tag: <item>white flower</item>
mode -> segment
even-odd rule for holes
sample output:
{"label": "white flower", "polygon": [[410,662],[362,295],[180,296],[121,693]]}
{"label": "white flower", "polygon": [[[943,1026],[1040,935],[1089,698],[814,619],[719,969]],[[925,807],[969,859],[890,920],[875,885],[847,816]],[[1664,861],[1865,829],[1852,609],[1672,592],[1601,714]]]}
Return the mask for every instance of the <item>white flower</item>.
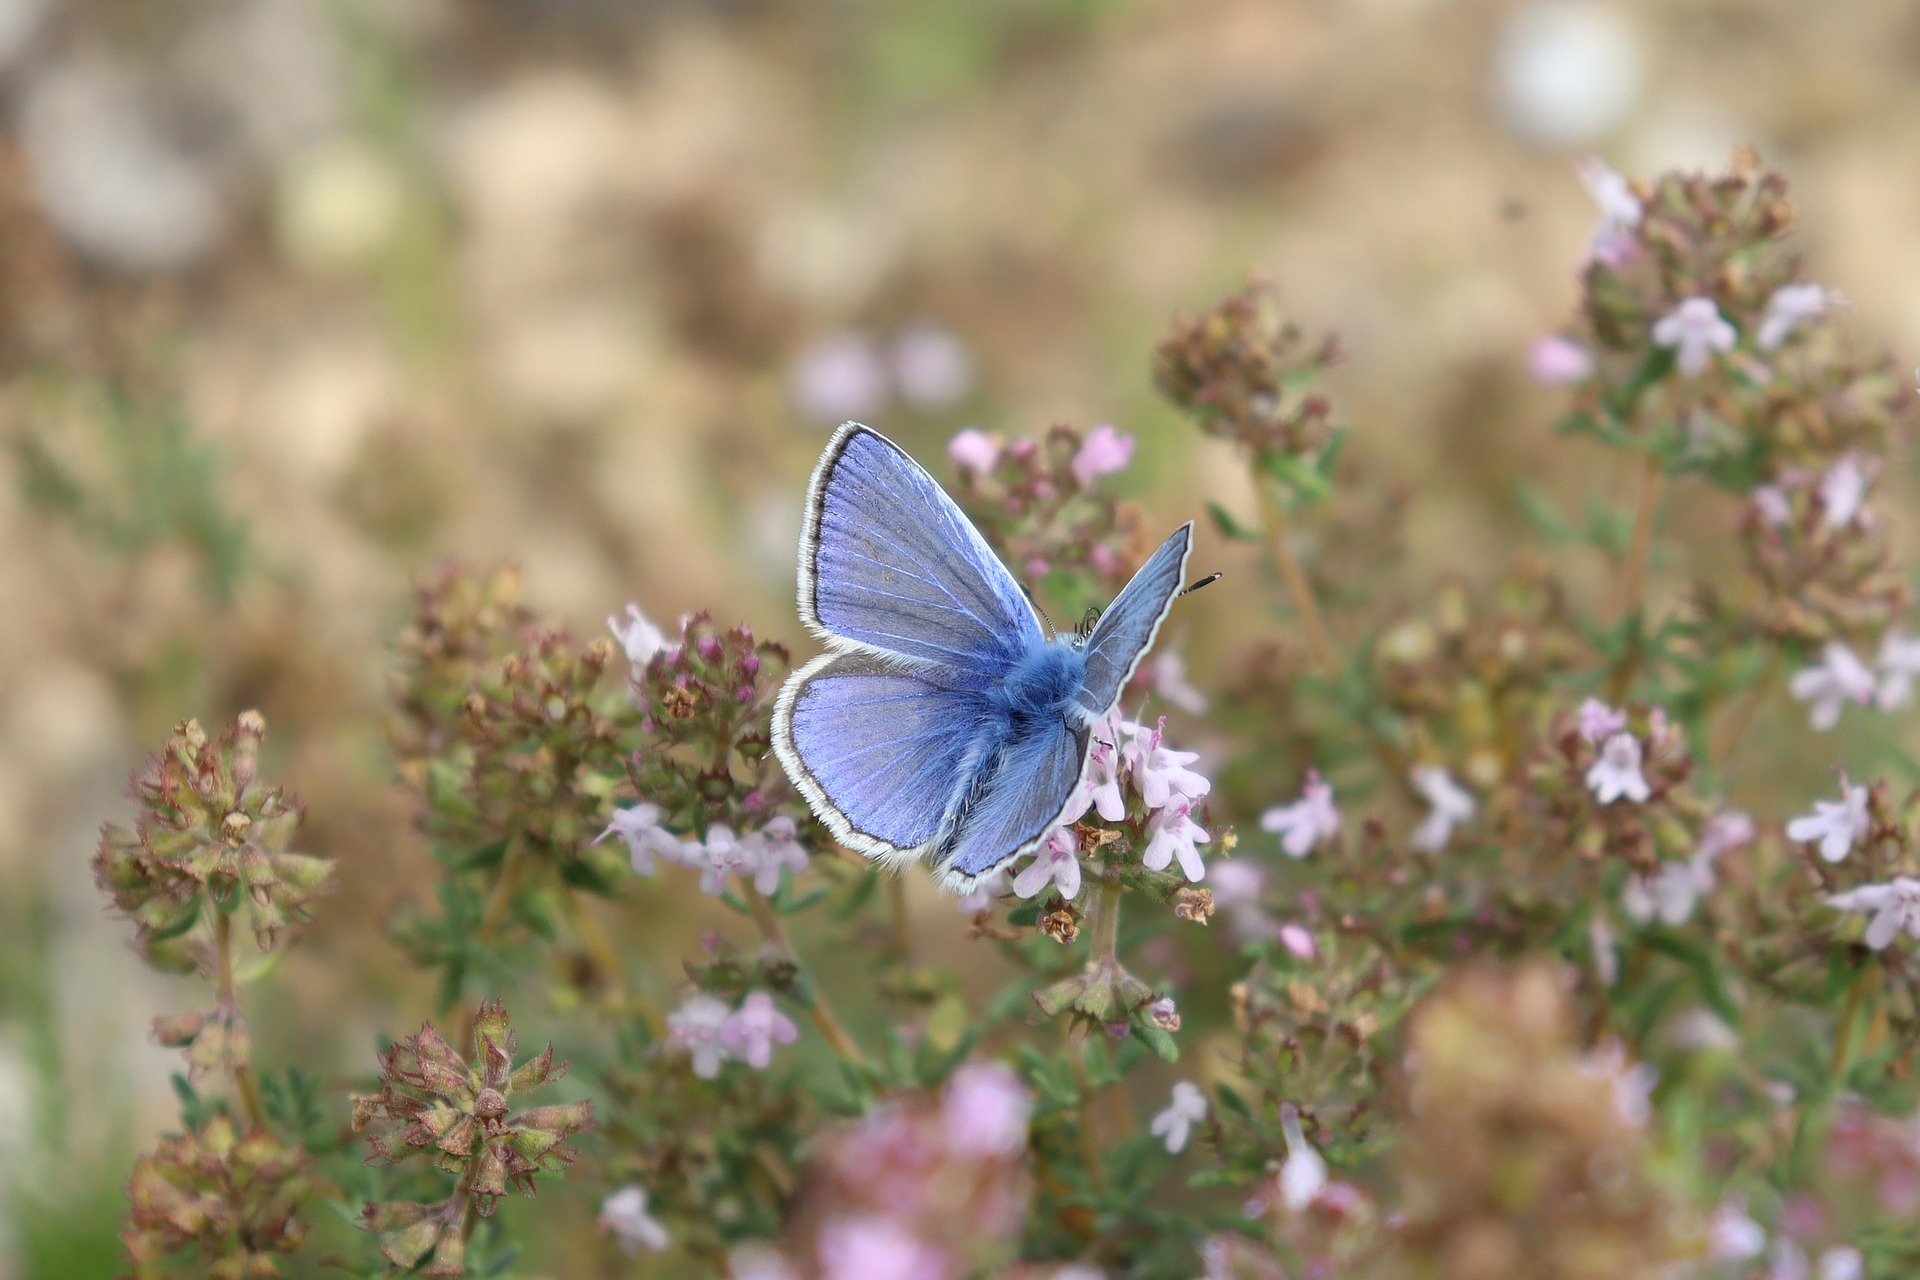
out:
{"label": "white flower", "polygon": [[1714,1261],[1740,1261],[1757,1256],[1765,1248],[1766,1231],[1746,1213],[1744,1204],[1736,1200],[1722,1201],[1710,1218],[1708,1224],[1709,1258]]}
{"label": "white flower", "polygon": [[1002,1062],[976,1061],[961,1068],[947,1081],[941,1107],[941,1121],[950,1150],[964,1154],[1003,1157],[1018,1155],[1027,1144],[1032,1098],[1017,1073]]}
{"label": "white flower", "polygon": [[1920,938],[1920,880],[1899,875],[1888,883],[1877,885],[1868,884],[1827,898],[1828,904],[1840,910],[1874,914],[1865,934],[1865,942],[1873,950],[1883,950],[1901,930],[1916,938]]}
{"label": "white flower", "polygon": [[1529,353],[1529,370],[1534,380],[1543,385],[1566,385],[1583,381],[1594,372],[1594,359],[1585,347],[1561,335],[1549,334],[1536,339]]}
{"label": "white flower", "polygon": [[1677,364],[1682,373],[1694,377],[1706,369],[1711,350],[1726,351],[1734,346],[1737,334],[1733,326],[1722,317],[1712,299],[1696,295],[1683,300],[1676,308],[1653,325],[1652,338],[1657,346],[1678,348]]}
{"label": "white flower", "polygon": [[1173,1086],[1170,1105],[1154,1117],[1150,1126],[1150,1135],[1163,1138],[1166,1150],[1170,1153],[1179,1153],[1188,1145],[1192,1126],[1207,1116],[1208,1102],[1203,1092],[1191,1082],[1179,1081]]}
{"label": "white flower", "polygon": [[1650,877],[1636,875],[1629,879],[1622,896],[1621,906],[1628,916],[1640,924],[1657,916],[1667,925],[1678,925],[1690,917],[1699,898],[1713,888],[1714,878],[1710,865],[1697,857],[1692,859],[1668,862]]}
{"label": "white flower", "polygon": [[1849,785],[1843,774],[1841,781],[1843,797],[1842,802],[1816,801],[1813,813],[1796,817],[1787,824],[1786,833],[1789,839],[1804,843],[1818,841],[1820,856],[1829,863],[1836,863],[1846,858],[1855,843],[1869,832],[1871,825],[1868,809],[1868,787]]}
{"label": "white flower", "polygon": [[1830,1247],[1822,1253],[1817,1264],[1818,1280],[1860,1280],[1864,1273],[1864,1258],[1859,1248],[1848,1245]]}
{"label": "white flower", "polygon": [[1613,930],[1604,913],[1596,912],[1589,921],[1588,936],[1591,958],[1596,979],[1605,987],[1612,987],[1617,980],[1619,969],[1618,957]]}
{"label": "white flower", "polygon": [[1340,815],[1334,805],[1332,786],[1321,779],[1317,771],[1310,770],[1304,788],[1302,798],[1294,803],[1269,809],[1259,818],[1262,830],[1280,834],[1282,847],[1286,853],[1295,858],[1304,857],[1316,845],[1337,835],[1341,825]]}
{"label": "white flower", "polygon": [[1697,856],[1710,862],[1722,854],[1745,846],[1753,841],[1756,831],[1751,815],[1739,810],[1723,810],[1714,815],[1703,830]]}
{"label": "white flower", "polygon": [[1580,158],[1575,165],[1578,177],[1601,210],[1601,221],[1594,234],[1590,249],[1590,257],[1616,265],[1629,255],[1635,243],[1635,232],[1643,216],[1643,205],[1633,193],[1628,180],[1594,156]]}
{"label": "white flower", "polygon": [[1578,732],[1589,744],[1596,745],[1625,730],[1628,723],[1628,716],[1625,710],[1614,708],[1598,699],[1589,697],[1581,705],[1578,712]]}
{"label": "white flower", "polygon": [[1783,528],[1791,522],[1792,510],[1786,489],[1781,484],[1768,484],[1755,489],[1750,496],[1750,500],[1763,522],[1772,528]]}
{"label": "white flower", "polygon": [[1164,720],[1164,716],[1152,730],[1136,725],[1124,726],[1131,730],[1129,743],[1123,751],[1125,761],[1131,769],[1135,785],[1148,809],[1162,809],[1177,795],[1191,801],[1204,797],[1210,790],[1209,779],[1185,767],[1198,759],[1198,753],[1174,751],[1163,744]]}
{"label": "white flower", "polygon": [[1288,1153],[1279,1174],[1279,1184],[1283,1201],[1289,1209],[1297,1212],[1312,1203],[1326,1187],[1328,1170],[1324,1159],[1305,1139],[1300,1126],[1297,1112],[1293,1105],[1282,1103],[1280,1111]]}
{"label": "white flower", "polygon": [[600,1228],[611,1233],[623,1251],[629,1254],[636,1253],[642,1246],[657,1252],[668,1248],[669,1236],[664,1227],[647,1212],[647,1193],[637,1185],[629,1185],[611,1194],[603,1201],[598,1220]]}
{"label": "white flower", "polygon": [[1438,851],[1446,846],[1455,827],[1472,819],[1478,808],[1472,795],[1458,785],[1444,768],[1434,765],[1421,765],[1414,768],[1410,775],[1413,786],[1429,803],[1431,810],[1413,833],[1412,843],[1415,848],[1426,851]]}
{"label": "white flower", "polygon": [[750,839],[756,842],[759,864],[755,874],[755,883],[762,893],[770,894],[778,891],[781,870],[790,870],[797,874],[807,869],[809,860],[804,847],[797,839],[797,825],[793,816],[777,815]]}
{"label": "white flower", "polygon": [[1617,732],[1605,742],[1596,761],[1586,772],[1585,779],[1600,805],[1610,804],[1623,797],[1635,803],[1645,802],[1650,794],[1650,788],[1642,771],[1643,753],[1639,740],[1629,733]]}
{"label": "white flower", "polygon": [[1088,802],[1105,822],[1119,822],[1125,818],[1126,807],[1119,779],[1120,750],[1115,744],[1120,726],[1110,719],[1106,724],[1108,735],[1104,740],[1096,739],[1091,748],[1087,773],[1083,784]]}
{"label": "white flower", "polygon": [[626,606],[627,622],[623,625],[617,615],[610,615],[607,620],[609,629],[624,650],[636,678],[642,673],[652,658],[666,647],[665,634],[642,613],[637,604],[630,603]]}
{"label": "white flower", "polygon": [[761,865],[761,848],[755,841],[738,839],[730,828],[721,823],[709,827],[706,839],[698,848],[701,872],[700,891],[710,896],[718,896],[726,891],[729,875],[755,876]]}
{"label": "white flower", "polygon": [[1872,672],[1846,644],[1830,640],[1823,649],[1821,663],[1795,673],[1789,684],[1791,696],[1810,703],[1809,725],[1817,732],[1828,731],[1837,723],[1842,705],[1848,701],[1865,705],[1876,695],[1876,682]]}
{"label": "white flower", "polygon": [[632,867],[637,873],[649,875],[654,873],[656,855],[670,862],[682,862],[687,860],[686,848],[681,841],[659,825],[661,811],[657,805],[644,803],[614,812],[609,826],[592,842],[596,844],[612,835],[617,835],[628,845]]}
{"label": "white flower", "polygon": [[1078,842],[1072,826],[1062,826],[1051,832],[1030,863],[1012,881],[1012,891],[1023,899],[1029,899],[1051,886],[1056,886],[1063,897],[1070,900],[1076,897],[1081,885],[1081,869],[1077,858]]}
{"label": "white flower", "polygon": [[1150,660],[1147,666],[1148,682],[1154,693],[1170,705],[1194,715],[1202,714],[1208,706],[1205,696],[1187,679],[1184,660],[1178,651],[1170,649]]}
{"label": "white flower", "polygon": [[1650,1094],[1658,1079],[1658,1071],[1646,1063],[1631,1063],[1621,1042],[1611,1038],[1584,1055],[1575,1065],[1582,1074],[1607,1081],[1612,1087],[1615,1112],[1623,1122],[1636,1127],[1644,1125],[1651,1116]]}
{"label": "white flower", "polygon": [[1861,516],[1866,493],[1878,468],[1863,463],[1857,454],[1850,452],[1841,456],[1821,477],[1818,488],[1824,524],[1829,528],[1838,529],[1851,525]]}
{"label": "white flower", "polygon": [[669,1035],[691,1054],[695,1075],[703,1079],[714,1079],[727,1055],[721,1032],[731,1012],[723,1002],[709,995],[697,993],[690,996],[667,1017]]}
{"label": "white flower", "polygon": [[1821,314],[1828,306],[1839,304],[1843,299],[1815,283],[1801,283],[1783,286],[1775,290],[1769,299],[1766,312],[1757,332],[1756,343],[1763,351],[1777,348],[1801,321]]}
{"label": "white flower", "polygon": [[1148,824],[1149,841],[1141,861],[1148,870],[1163,870],[1176,858],[1188,880],[1197,882],[1205,877],[1205,867],[1195,846],[1209,842],[1211,836],[1190,819],[1191,802],[1183,797],[1175,797],[1171,803],[1153,813]]}
{"label": "white flower", "polygon": [[746,996],[737,1010],[728,1016],[719,1031],[719,1038],[728,1055],[758,1070],[770,1065],[773,1042],[792,1044],[797,1038],[797,1027],[776,1006],[771,995],[764,991],[753,991]]}
{"label": "white flower", "polygon": [[1004,864],[976,880],[973,890],[957,900],[957,907],[963,914],[971,916],[988,909],[991,905],[993,897],[1006,889],[1006,875]]}
{"label": "white flower", "polygon": [[1914,679],[1920,672],[1920,639],[1913,638],[1896,628],[1890,629],[1883,635],[1876,660],[1879,676],[1874,696],[1875,705],[1884,711],[1906,706],[1912,700]]}

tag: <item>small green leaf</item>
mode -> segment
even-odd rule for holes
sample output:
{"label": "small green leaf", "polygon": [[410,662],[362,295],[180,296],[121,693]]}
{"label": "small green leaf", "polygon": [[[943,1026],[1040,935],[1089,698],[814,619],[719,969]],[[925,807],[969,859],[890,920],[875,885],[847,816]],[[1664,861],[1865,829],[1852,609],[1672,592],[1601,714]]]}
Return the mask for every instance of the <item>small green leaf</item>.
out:
{"label": "small green leaf", "polygon": [[1241,524],[1218,500],[1210,500],[1207,505],[1208,512],[1217,530],[1226,538],[1248,541],[1258,541],[1260,536],[1257,529]]}

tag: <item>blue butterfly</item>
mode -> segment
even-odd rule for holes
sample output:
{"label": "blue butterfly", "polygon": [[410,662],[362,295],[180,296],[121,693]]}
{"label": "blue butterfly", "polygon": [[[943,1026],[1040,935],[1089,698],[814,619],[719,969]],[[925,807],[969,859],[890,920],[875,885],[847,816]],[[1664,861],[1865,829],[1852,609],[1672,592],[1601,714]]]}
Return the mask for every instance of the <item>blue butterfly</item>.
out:
{"label": "blue butterfly", "polygon": [[798,606],[801,619],[830,649],[786,680],[771,723],[775,752],[793,782],[840,843],[876,860],[897,865],[923,856],[947,888],[961,893],[1012,858],[1035,850],[1064,815],[1086,770],[1092,728],[1109,713],[1155,637],[1183,581],[1191,543],[1191,521],[1172,533],[1088,632],[1047,638],[1031,602],[979,532],[930,475],[899,447],[864,425],[847,423],[834,435],[812,477],[799,552]]}

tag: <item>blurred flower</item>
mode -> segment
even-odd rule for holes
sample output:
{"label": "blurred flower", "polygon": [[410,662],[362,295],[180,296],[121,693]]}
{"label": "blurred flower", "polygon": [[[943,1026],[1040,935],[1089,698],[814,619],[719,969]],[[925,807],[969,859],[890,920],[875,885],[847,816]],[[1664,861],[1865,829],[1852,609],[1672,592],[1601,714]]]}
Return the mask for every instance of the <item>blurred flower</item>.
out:
{"label": "blurred flower", "polygon": [[1594,233],[1589,252],[1591,258],[1617,266],[1629,256],[1635,243],[1635,234],[1643,216],[1643,204],[1633,192],[1628,180],[1596,157],[1587,156],[1575,162],[1577,175],[1601,211],[1601,221]]}
{"label": "blurred flower", "polygon": [[1280,834],[1283,851],[1295,858],[1302,858],[1317,844],[1335,837],[1340,832],[1341,818],[1333,802],[1333,789],[1314,769],[1309,771],[1302,798],[1291,804],[1268,809],[1259,820],[1262,830]]}
{"label": "blurred flower", "polygon": [[668,1035],[690,1054],[695,1075],[703,1079],[711,1079],[717,1076],[721,1065],[728,1054],[722,1032],[730,1017],[730,1010],[721,1000],[703,993],[696,993],[686,998],[667,1018]]}
{"label": "blurred flower", "polygon": [[1865,705],[1871,702],[1876,692],[1876,683],[1872,672],[1845,643],[1835,640],[1825,644],[1820,664],[1795,672],[1789,683],[1791,697],[1810,703],[1809,725],[1816,731],[1824,732],[1833,728],[1839,718],[1841,708],[1847,701]]}
{"label": "blurred flower", "polygon": [[948,444],[948,456],[953,463],[964,470],[983,473],[992,470],[1002,453],[1002,446],[993,438],[975,428],[967,428],[956,434]]}
{"label": "blurred flower", "polygon": [[719,1040],[730,1056],[757,1070],[763,1070],[770,1065],[773,1043],[792,1044],[797,1040],[797,1027],[776,1006],[772,996],[764,991],[754,991],[747,994],[738,1008],[726,1017],[719,1029]]}
{"label": "blurred flower", "polygon": [[1697,855],[1710,861],[1723,854],[1751,843],[1756,833],[1755,825],[1750,815],[1741,810],[1722,810],[1711,818],[1702,834]]}
{"label": "blurred flower", "polygon": [[709,827],[705,840],[697,846],[701,867],[700,891],[710,896],[718,896],[726,892],[728,876],[735,875],[747,878],[756,878],[761,870],[761,859],[755,846],[737,837],[729,826],[716,824]]}
{"label": "blurred flower", "polygon": [[831,1221],[821,1229],[818,1244],[822,1280],[944,1280],[947,1273],[944,1255],[909,1232],[905,1227],[890,1217],[872,1216]]}
{"label": "blurred flower", "polygon": [[727,1280],[801,1280],[800,1275],[777,1251],[761,1245],[747,1244],[735,1248],[728,1256]]}
{"label": "blurred flower", "polygon": [[1821,477],[1818,490],[1825,526],[1834,529],[1844,528],[1854,523],[1862,512],[1865,495],[1873,477],[1873,468],[1865,464],[1857,453],[1850,452],[1841,456]]}
{"label": "blurred flower", "polygon": [[248,1280],[285,1275],[282,1259],[306,1237],[307,1227],[297,1210],[319,1188],[309,1158],[297,1147],[286,1147],[265,1129],[239,1130],[229,1116],[215,1113],[192,1132],[164,1136],[155,1150],[137,1160],[126,1188],[131,1212],[120,1237],[140,1274],[160,1274],[157,1263],[191,1246],[203,1270],[196,1272],[220,1280]]}
{"label": "blurred flower", "polygon": [[1535,0],[1509,12],[1496,51],[1496,72],[1504,114],[1515,131],[1537,141],[1560,146],[1597,138],[1626,120],[1639,97],[1644,63],[1634,32],[1613,7],[1576,0]]}
{"label": "blurred flower", "polygon": [[1714,878],[1710,863],[1702,857],[1665,863],[1651,876],[1637,875],[1630,877],[1623,892],[1621,906],[1628,916],[1643,924],[1657,915],[1668,926],[1678,925],[1690,917],[1699,898],[1713,887]]}
{"label": "blurred flower", "polygon": [[1864,1273],[1864,1257],[1859,1249],[1850,1245],[1839,1245],[1823,1251],[1818,1262],[1818,1280],[1860,1280]]}
{"label": "blurred flower", "polygon": [[609,1195],[603,1202],[598,1218],[598,1227],[613,1234],[622,1251],[630,1255],[637,1253],[642,1247],[658,1252],[668,1248],[669,1237],[665,1228],[647,1212],[648,1197],[646,1191],[637,1185],[629,1185]]}
{"label": "blurred flower", "polygon": [[1651,790],[1642,771],[1643,756],[1641,742],[1630,733],[1617,732],[1602,745],[1599,757],[1585,774],[1586,782],[1601,805],[1611,804],[1623,796],[1636,804],[1647,801]]}
{"label": "blurred flower", "polygon": [[1709,1258],[1713,1261],[1741,1261],[1759,1255],[1765,1247],[1766,1231],[1746,1213],[1744,1205],[1736,1200],[1726,1200],[1717,1207],[1708,1220],[1708,1238]]}
{"label": "blurred flower", "polygon": [[957,907],[963,914],[973,915],[989,908],[994,897],[1006,890],[1006,871],[1002,865],[976,881],[973,890],[957,899]]}
{"label": "blurred flower", "polygon": [[1589,921],[1588,940],[1591,961],[1596,978],[1603,987],[1611,988],[1619,978],[1619,962],[1615,936],[1610,923],[1604,913],[1596,911]]}
{"label": "blurred flower", "polygon": [[1801,321],[1817,316],[1827,308],[1840,302],[1839,296],[1814,283],[1797,283],[1783,286],[1775,290],[1768,299],[1766,312],[1757,331],[1756,344],[1762,350],[1776,349]]}
{"label": "blurred flower", "polygon": [[1283,1201],[1290,1210],[1297,1212],[1305,1208],[1317,1198],[1327,1185],[1328,1172],[1325,1160],[1306,1140],[1300,1125],[1297,1111],[1291,1104],[1284,1103],[1279,1107],[1287,1148],[1287,1155],[1280,1171],[1279,1182]]}
{"label": "blurred flower", "polygon": [[1780,484],[1769,484],[1754,489],[1749,498],[1763,521],[1770,527],[1783,528],[1792,521],[1792,509],[1786,493]]}
{"label": "blurred flower", "polygon": [[1060,826],[1050,833],[1031,861],[1012,881],[1012,891],[1022,899],[1029,899],[1050,886],[1057,886],[1061,895],[1070,900],[1077,896],[1081,883],[1081,870],[1077,856],[1078,840],[1071,826]]}
{"label": "blurred flower", "polygon": [[1874,914],[1865,934],[1865,945],[1874,950],[1882,950],[1903,930],[1913,937],[1920,938],[1920,881],[1906,876],[1898,876],[1884,884],[1869,884],[1827,898],[1828,904],[1839,910]]}
{"label": "blurred flower", "polygon": [[1208,779],[1186,767],[1199,758],[1198,753],[1175,751],[1163,744],[1164,716],[1152,728],[1121,722],[1129,735],[1129,742],[1122,752],[1125,762],[1131,770],[1134,783],[1147,807],[1156,810],[1163,808],[1176,796],[1196,801],[1208,794],[1211,785]]}
{"label": "blurred flower", "polygon": [[1210,834],[1190,819],[1191,802],[1183,797],[1176,797],[1171,803],[1153,813],[1147,828],[1149,840],[1141,862],[1149,870],[1163,870],[1176,858],[1188,880],[1197,882],[1205,877],[1205,867],[1195,846],[1209,842]]}
{"label": "blurred flower", "polygon": [[1188,679],[1183,658],[1177,650],[1169,648],[1149,659],[1146,665],[1147,682],[1154,694],[1170,705],[1194,715],[1204,714],[1208,705],[1206,698]]}
{"label": "blurred flower", "polygon": [[1119,472],[1127,466],[1133,453],[1135,443],[1133,437],[1119,433],[1111,424],[1100,423],[1092,427],[1071,463],[1072,472],[1083,485],[1089,484],[1098,477]]}
{"label": "blurred flower", "polygon": [[1643,1127],[1651,1117],[1650,1095],[1658,1080],[1658,1071],[1648,1063],[1631,1061],[1624,1045],[1618,1039],[1609,1039],[1580,1057],[1575,1064],[1580,1073],[1606,1081],[1612,1086],[1614,1111],[1622,1122],[1635,1127]]}
{"label": "blurred flower", "polygon": [[781,870],[787,870],[797,874],[808,869],[809,859],[804,846],[799,840],[797,822],[791,815],[781,814],[771,818],[759,832],[748,838],[758,845],[759,865],[755,877],[756,886],[761,892],[771,894],[779,888]]}
{"label": "blurred flower", "polygon": [[1585,347],[1561,335],[1551,334],[1538,338],[1529,351],[1529,371],[1535,382],[1549,386],[1566,385],[1582,381],[1591,375],[1594,369],[1594,359]]}
{"label": "blurred flower", "polygon": [[1680,302],[1676,308],[1653,324],[1651,337],[1657,346],[1678,348],[1677,365],[1682,373],[1694,377],[1704,371],[1712,351],[1725,351],[1732,348],[1738,336],[1734,327],[1723,318],[1713,300],[1696,294]]}
{"label": "blurred flower", "polygon": [[796,362],[791,373],[791,393],[796,409],[805,417],[816,422],[833,424],[849,420],[869,420],[883,408],[887,397],[887,372],[883,359],[870,339],[860,334],[848,332],[828,336],[807,349]]}
{"label": "blurred flower", "polygon": [[1166,1151],[1176,1154],[1184,1150],[1190,1140],[1192,1126],[1204,1118],[1209,1110],[1205,1094],[1191,1082],[1179,1081],[1174,1084],[1169,1106],[1155,1115],[1150,1125],[1150,1135],[1163,1138]]}
{"label": "blurred flower", "polygon": [[686,861],[687,849],[683,842],[658,824],[662,813],[657,805],[643,803],[615,812],[608,827],[594,840],[595,845],[616,833],[629,847],[631,864],[636,873],[647,875],[654,874],[656,855],[670,862]]}
{"label": "blurred flower", "polygon": [[323,142],[292,158],[281,176],[277,202],[279,238],[290,260],[312,271],[327,272],[367,265],[391,245],[405,215],[407,194],[403,179],[396,166],[376,148],[356,139],[341,137]]}
{"label": "blurred flower", "polygon": [[1788,839],[1804,843],[1818,841],[1820,856],[1829,863],[1837,863],[1845,859],[1855,843],[1865,836],[1871,828],[1868,787],[1850,785],[1842,774],[1841,783],[1843,798],[1841,802],[1815,801],[1813,813],[1795,818],[1786,825]]}
{"label": "blurred flower", "polygon": [[1000,1062],[978,1061],[962,1066],[946,1084],[940,1110],[950,1150],[964,1154],[990,1156],[1015,1156],[1026,1146],[1031,1098],[1015,1070]]}
{"label": "blurred flower", "polygon": [[1578,709],[1578,730],[1587,743],[1596,746],[1627,728],[1628,718],[1626,710],[1614,708],[1596,698],[1587,698]]}
{"label": "blurred flower", "polygon": [[652,658],[666,648],[665,635],[642,612],[637,604],[629,603],[626,607],[627,622],[623,625],[617,615],[610,615],[607,620],[609,629],[624,651],[634,671],[634,678],[638,679]]}
{"label": "blurred flower", "polygon": [[1478,808],[1472,795],[1457,784],[1448,771],[1438,765],[1419,765],[1411,771],[1411,783],[1432,808],[1410,837],[1413,848],[1436,853],[1447,845],[1455,827],[1472,819]]}
{"label": "blurred flower", "polygon": [[964,398],[971,388],[971,365],[966,347],[958,336],[947,330],[929,327],[914,327],[895,337],[891,351],[894,377],[901,398],[916,408],[937,409],[953,404]]}
{"label": "blurred flower", "polygon": [[1910,637],[1898,629],[1889,629],[1882,637],[1876,661],[1879,677],[1874,697],[1875,705],[1884,711],[1906,706],[1912,699],[1914,678],[1920,674],[1920,638]]}
{"label": "blurred flower", "polygon": [[1312,960],[1317,958],[1318,951],[1312,935],[1308,930],[1297,924],[1287,923],[1280,927],[1278,934],[1280,940],[1289,953],[1302,960]]}

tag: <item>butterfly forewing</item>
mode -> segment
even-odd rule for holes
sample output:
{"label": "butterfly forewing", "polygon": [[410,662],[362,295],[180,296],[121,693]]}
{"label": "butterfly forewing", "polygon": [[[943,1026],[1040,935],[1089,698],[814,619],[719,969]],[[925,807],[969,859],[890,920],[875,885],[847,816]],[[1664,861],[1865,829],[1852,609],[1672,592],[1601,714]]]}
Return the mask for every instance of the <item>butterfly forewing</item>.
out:
{"label": "butterfly forewing", "polygon": [[1045,641],[1031,605],[973,525],[928,473],[889,440],[855,423],[838,431],[815,473],[802,545],[799,603],[802,620],[837,647],[864,646],[942,670],[944,682],[978,688],[1001,677],[1029,648]]}
{"label": "butterfly forewing", "polygon": [[1179,593],[1191,547],[1192,524],[1182,525],[1157,549],[1098,620],[1081,650],[1087,667],[1084,683],[1076,699],[1087,713],[1096,719],[1110,710],[1156,636],[1174,598]]}

